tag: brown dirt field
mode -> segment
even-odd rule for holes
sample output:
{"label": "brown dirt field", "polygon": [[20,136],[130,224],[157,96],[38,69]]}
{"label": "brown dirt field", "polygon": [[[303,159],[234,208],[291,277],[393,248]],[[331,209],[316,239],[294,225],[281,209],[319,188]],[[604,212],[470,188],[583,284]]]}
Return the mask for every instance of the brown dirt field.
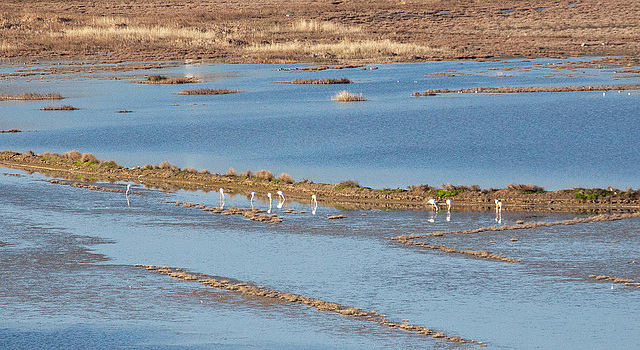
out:
{"label": "brown dirt field", "polygon": [[94,59],[112,62],[127,60],[158,61],[191,59],[233,63],[318,62],[405,62],[450,59],[474,59],[506,57],[621,56],[639,57],[640,51],[640,3],[633,1],[603,0],[597,1],[567,0],[450,0],[381,1],[347,0],[328,1],[306,0],[297,1],[271,0],[260,1],[228,0],[179,1],[175,0],[99,0],[90,2],[81,0],[5,0],[0,5],[0,58]]}
{"label": "brown dirt field", "polygon": [[38,172],[59,178],[67,178],[74,181],[94,182],[99,181],[129,181],[168,191],[183,189],[191,190],[216,191],[223,186],[228,192],[247,194],[253,191],[260,192],[273,192],[281,190],[291,199],[304,203],[311,203],[311,195],[315,194],[321,204],[346,209],[429,210],[428,199],[434,198],[442,205],[447,198],[453,200],[453,211],[484,211],[493,210],[495,198],[503,201],[505,210],[514,211],[559,211],[583,213],[611,212],[615,213],[636,212],[640,209],[640,190],[571,189],[552,191],[529,191],[530,185],[510,185],[503,189],[475,189],[464,186],[441,190],[423,186],[410,186],[409,190],[399,189],[374,189],[366,187],[344,187],[337,185],[307,182],[290,183],[253,177],[211,174],[207,172],[195,172],[169,165],[155,169],[135,167],[131,168],[122,167],[113,161],[106,162],[97,160],[95,156],[74,151],[75,156],[71,158],[52,154],[35,155],[31,152],[21,153],[3,150],[0,154],[0,166],[24,170],[28,172]]}

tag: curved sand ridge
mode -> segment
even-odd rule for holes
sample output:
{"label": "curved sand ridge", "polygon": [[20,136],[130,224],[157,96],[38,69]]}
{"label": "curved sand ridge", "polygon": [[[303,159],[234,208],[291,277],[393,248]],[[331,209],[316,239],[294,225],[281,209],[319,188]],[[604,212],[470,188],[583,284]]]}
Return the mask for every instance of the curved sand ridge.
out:
{"label": "curved sand ridge", "polygon": [[376,323],[391,328],[403,329],[403,330],[429,336],[435,339],[442,339],[451,342],[476,344],[480,346],[486,346],[484,343],[459,337],[449,336],[441,332],[438,332],[422,326],[405,323],[392,322],[386,319],[386,316],[373,311],[365,311],[358,308],[341,305],[337,303],[329,302],[319,299],[270,289],[260,286],[254,286],[247,283],[238,281],[234,283],[227,278],[218,278],[204,274],[189,272],[183,269],[163,266],[145,265],[139,264],[135,267],[139,267],[175,278],[187,281],[197,281],[204,285],[217,289],[233,291],[243,294],[280,300],[287,302],[307,305],[315,308],[321,311],[327,311]]}

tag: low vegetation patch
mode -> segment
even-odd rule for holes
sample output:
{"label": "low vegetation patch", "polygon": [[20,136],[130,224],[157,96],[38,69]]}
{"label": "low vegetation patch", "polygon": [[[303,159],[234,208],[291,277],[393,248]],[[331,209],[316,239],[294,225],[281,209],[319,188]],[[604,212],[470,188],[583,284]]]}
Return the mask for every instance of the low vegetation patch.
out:
{"label": "low vegetation patch", "polygon": [[338,190],[344,189],[347,188],[360,188],[359,182],[351,180],[346,180],[348,181],[343,181],[336,185],[335,189]]}
{"label": "low vegetation patch", "polygon": [[25,93],[26,94],[14,95],[0,95],[0,101],[7,100],[58,100],[63,99],[63,95],[51,93],[47,94]]}
{"label": "low vegetation patch", "polygon": [[226,94],[240,93],[244,92],[239,90],[225,89],[216,89],[205,88],[201,89],[187,89],[182,91],[177,94],[182,95],[215,95]]}
{"label": "low vegetation patch", "polygon": [[0,133],[18,133],[23,131],[18,129],[12,128],[14,129],[5,130],[1,130]]}
{"label": "low vegetation patch", "polygon": [[525,193],[539,193],[544,192],[544,188],[543,187],[532,184],[518,184],[512,183],[507,185],[507,189],[518,190],[519,190]]}
{"label": "low vegetation patch", "polygon": [[377,190],[381,193],[387,194],[400,193],[407,192],[407,190],[399,188],[395,189],[385,189]]}
{"label": "low vegetation patch", "polygon": [[280,82],[278,83],[289,84],[314,84],[318,85],[341,84],[350,84],[351,82],[349,79],[345,78],[326,78],[324,79],[295,79],[290,81]]}
{"label": "low vegetation patch", "polygon": [[47,106],[40,109],[40,110],[45,111],[67,111],[78,110],[80,109],[70,105],[63,105],[61,106]]}
{"label": "low vegetation patch", "polygon": [[136,83],[143,84],[181,84],[196,83],[200,83],[201,81],[194,77],[175,77],[171,78],[161,75],[151,75],[146,78],[146,80],[136,81]]}
{"label": "low vegetation patch", "polygon": [[458,190],[439,189],[436,194],[437,196],[442,198],[455,196],[456,195],[458,194]]}
{"label": "low vegetation patch", "polygon": [[361,93],[357,94],[346,91],[343,90],[332,97],[332,101],[343,102],[350,102],[367,101],[367,100]]}

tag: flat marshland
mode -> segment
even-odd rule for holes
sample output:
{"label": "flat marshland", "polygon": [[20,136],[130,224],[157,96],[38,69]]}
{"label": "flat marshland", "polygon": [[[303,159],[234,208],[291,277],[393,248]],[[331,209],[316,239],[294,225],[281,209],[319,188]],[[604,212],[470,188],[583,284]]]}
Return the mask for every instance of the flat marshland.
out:
{"label": "flat marshland", "polygon": [[58,0],[45,2],[29,0],[9,0],[0,4],[0,57],[93,58],[104,60],[162,60],[191,59],[246,63],[328,61],[404,62],[443,59],[484,58],[507,56],[546,57],[594,55],[637,56],[640,51],[640,10],[636,3],[611,0],[588,2],[532,0],[525,3],[520,1],[444,2],[439,1],[399,2],[358,0],[331,2],[270,0],[261,2],[225,1],[194,2],[146,0],[133,3],[124,0],[84,2]]}
{"label": "flat marshland", "polygon": [[[0,189],[0,276],[0,338],[0,348],[125,348],[326,349],[509,348],[636,349],[640,303],[640,205],[637,107],[640,102],[640,9],[634,1],[410,1],[226,1],[128,0],[68,1],[11,0],[0,2]],[[63,97],[68,105],[51,105]]]}

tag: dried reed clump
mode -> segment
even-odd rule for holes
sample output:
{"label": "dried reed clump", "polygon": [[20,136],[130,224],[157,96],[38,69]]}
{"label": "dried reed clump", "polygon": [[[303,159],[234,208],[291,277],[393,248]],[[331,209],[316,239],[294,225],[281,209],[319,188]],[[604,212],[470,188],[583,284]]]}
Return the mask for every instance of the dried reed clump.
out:
{"label": "dried reed clump", "polygon": [[194,168],[190,168],[186,167],[182,169],[182,171],[188,173],[192,174],[196,174],[199,172]]}
{"label": "dried reed clump", "polygon": [[319,85],[340,84],[350,84],[351,82],[349,79],[345,78],[341,78],[337,79],[333,78],[327,78],[323,79],[295,79],[290,81],[282,82],[280,83],[291,84],[311,84]]}
{"label": "dried reed clump", "polygon": [[63,99],[63,95],[51,93],[47,94],[25,93],[26,94],[14,95],[0,95],[0,101],[7,100],[56,100]]}
{"label": "dried reed clump", "polygon": [[99,159],[92,154],[90,153],[82,153],[81,156],[80,160],[83,162],[93,162],[98,163],[100,162]]}
{"label": "dried reed clump", "polygon": [[177,94],[182,95],[213,95],[228,94],[240,93],[244,92],[240,90],[222,89],[216,89],[205,88],[201,89],[187,89],[177,93]]}
{"label": "dried reed clump", "polygon": [[275,178],[271,172],[272,171],[264,170],[260,170],[254,174],[254,177],[271,181],[272,180]]}
{"label": "dried reed clump", "polygon": [[40,110],[45,111],[67,111],[78,110],[80,109],[70,105],[63,105],[61,106],[47,106],[40,109]]}
{"label": "dried reed clump", "polygon": [[161,75],[151,75],[146,78],[146,80],[136,81],[136,83],[143,84],[165,84],[170,85],[179,84],[200,83],[201,81],[194,77],[177,77],[169,78],[165,76]]}
{"label": "dried reed clump", "polygon": [[294,179],[287,173],[283,172],[283,174],[282,172],[278,178],[278,180],[283,181],[283,182],[291,184],[294,183]]}
{"label": "dried reed clump", "polygon": [[249,177],[253,177],[253,175],[252,171],[249,169],[239,175],[241,176],[251,178]]}
{"label": "dried reed clump", "polygon": [[519,190],[525,192],[531,193],[536,192],[543,192],[544,188],[543,187],[532,184],[518,184],[512,183],[507,185],[507,189],[515,190]]}
{"label": "dried reed clump", "polygon": [[332,97],[332,101],[341,102],[352,102],[367,101],[367,100],[361,93],[359,94],[352,93],[345,90],[338,92],[337,94]]}
{"label": "dried reed clump", "polygon": [[356,181],[351,180],[347,180],[339,183],[335,188],[337,190],[339,190],[347,188],[360,188],[360,184]]}
{"label": "dried reed clump", "polygon": [[237,176],[237,173],[235,169],[231,167],[230,167],[226,174],[226,175],[231,176]]}

